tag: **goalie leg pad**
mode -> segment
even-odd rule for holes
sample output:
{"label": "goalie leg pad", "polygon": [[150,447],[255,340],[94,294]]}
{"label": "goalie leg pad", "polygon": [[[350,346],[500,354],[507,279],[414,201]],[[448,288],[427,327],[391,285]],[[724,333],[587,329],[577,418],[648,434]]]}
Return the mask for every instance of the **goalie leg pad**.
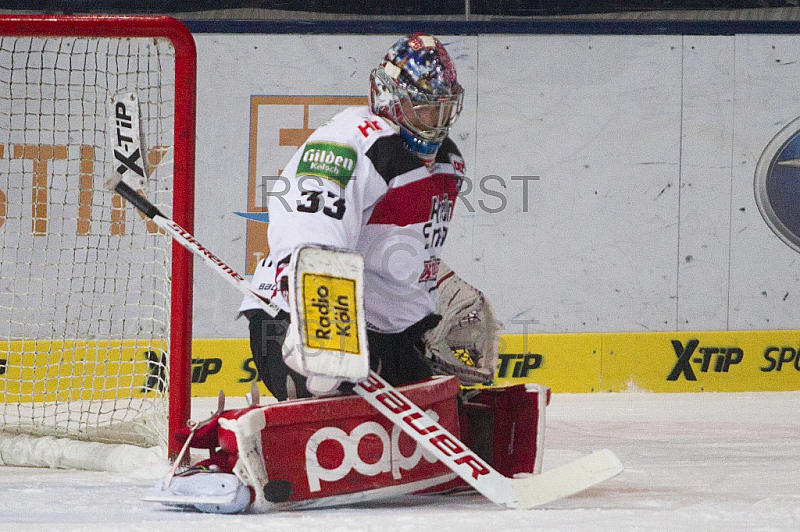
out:
{"label": "goalie leg pad", "polygon": [[[322,505],[361,496],[366,492],[380,493],[384,497],[417,491],[419,484],[434,485],[441,476],[446,480],[453,476],[448,468],[425,453],[419,445],[357,396],[344,396],[326,399],[315,399],[270,405],[265,413],[266,426],[262,433],[263,450],[270,479],[284,479],[291,482],[293,489],[289,502],[316,501]],[[456,378],[445,377],[401,387],[400,391],[422,408],[438,418],[439,422],[458,436],[457,394],[459,388]]]}
{"label": "goalie leg pad", "polygon": [[[456,475],[357,395],[290,401],[223,412],[219,417],[218,448],[211,451],[212,456],[226,459],[206,462],[219,465],[222,473],[234,473],[238,483],[251,488],[248,509],[254,512],[320,507],[383,499],[416,492],[452,481]],[[458,438],[460,433],[457,407],[458,381],[453,377],[436,377],[430,380],[401,387],[400,391]],[[220,499],[204,500],[212,495],[194,494],[188,484],[167,500],[150,498],[144,499],[176,506],[188,506],[210,512],[239,511],[237,506],[223,506]],[[208,449],[209,441],[203,440],[201,444]],[[198,504],[213,505],[201,508]]]}
{"label": "goalie leg pad", "polygon": [[220,431],[229,431],[234,434],[238,453],[238,459],[234,468],[234,472],[241,481],[252,488],[255,496],[253,503],[253,508],[258,511],[268,511],[273,504],[265,499],[264,488],[269,480],[264,461],[261,434],[265,426],[265,417],[260,409],[247,410],[244,415],[237,418],[220,418]]}
{"label": "goalie leg pad", "polygon": [[[544,444],[545,422],[545,409],[550,399],[550,388],[535,384],[522,384],[512,386],[475,388],[462,390],[460,408],[460,428],[461,440],[481,458],[503,475],[510,477],[520,474],[540,474]],[[468,486],[460,477],[451,482],[425,491],[424,493],[460,490]]]}
{"label": "goalie leg pad", "polygon": [[466,442],[477,454],[505,476],[513,477],[517,473],[540,473],[544,439],[545,419],[545,408],[549,401],[550,389],[539,385],[516,385],[507,387],[478,389],[466,391],[463,396],[462,419],[466,418],[469,427],[470,441]]}

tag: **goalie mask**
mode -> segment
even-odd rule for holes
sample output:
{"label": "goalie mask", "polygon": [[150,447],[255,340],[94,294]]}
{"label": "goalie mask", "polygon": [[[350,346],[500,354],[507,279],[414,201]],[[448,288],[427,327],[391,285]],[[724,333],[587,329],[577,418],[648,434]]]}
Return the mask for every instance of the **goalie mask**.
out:
{"label": "goalie mask", "polygon": [[399,40],[388,52],[379,67],[373,70],[370,77],[370,106],[373,112],[396,125],[410,150],[428,163],[434,160],[439,147],[462,110],[463,90],[457,80],[456,71],[448,54],[441,42],[431,35],[414,34]]}

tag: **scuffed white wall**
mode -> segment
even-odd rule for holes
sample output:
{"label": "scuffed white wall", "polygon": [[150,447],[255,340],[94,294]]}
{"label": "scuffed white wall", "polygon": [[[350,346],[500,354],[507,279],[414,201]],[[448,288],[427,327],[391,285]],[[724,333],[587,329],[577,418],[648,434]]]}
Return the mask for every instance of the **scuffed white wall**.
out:
{"label": "scuffed white wall", "polygon": [[[800,323],[798,254],[774,236],[760,216],[753,193],[754,168],[768,142],[800,112],[800,36],[742,35],[732,36],[484,35],[444,37],[467,92],[464,113],[451,134],[464,153],[472,187],[458,206],[444,257],[462,276],[489,294],[506,332],[580,332],[793,329]],[[369,71],[378,63],[396,36],[331,35],[319,36],[198,34],[198,115],[196,229],[197,238],[235,268],[244,271],[245,222],[232,212],[246,210],[250,149],[250,98],[254,95],[366,95]],[[232,321],[240,299],[236,292],[198,264],[195,270],[195,337],[239,337],[247,335],[246,323]]]}

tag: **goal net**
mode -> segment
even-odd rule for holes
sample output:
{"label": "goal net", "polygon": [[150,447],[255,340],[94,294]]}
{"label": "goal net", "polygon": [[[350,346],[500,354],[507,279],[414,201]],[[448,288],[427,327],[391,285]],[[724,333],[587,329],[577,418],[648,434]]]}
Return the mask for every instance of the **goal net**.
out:
{"label": "goal net", "polygon": [[147,222],[120,197],[104,188],[104,183],[120,163],[112,150],[125,140],[109,124],[112,97],[121,93],[135,93],[139,103],[141,139],[145,152],[129,158],[147,170],[142,178],[128,171],[126,181],[143,192],[163,212],[191,231],[193,212],[195,53],[191,35],[178,21],[165,17],[58,17],[17,16],[0,18],[0,436],[24,435],[168,448],[170,431],[184,424],[189,412],[192,256]]}

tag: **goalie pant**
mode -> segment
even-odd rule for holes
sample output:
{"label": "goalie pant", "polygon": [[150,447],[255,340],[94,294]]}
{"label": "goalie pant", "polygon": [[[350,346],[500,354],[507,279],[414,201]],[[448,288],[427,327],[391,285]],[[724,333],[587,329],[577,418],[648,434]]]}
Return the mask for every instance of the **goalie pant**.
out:
{"label": "goalie pant", "polygon": [[[328,506],[386,498],[414,492],[439,492],[466,486],[452,471],[429,455],[408,436],[355,395],[294,401],[225,412],[194,435],[190,447],[208,449],[211,457],[199,463],[198,467],[225,473],[264,468],[266,477],[265,503],[257,504],[256,491],[259,483],[245,478],[251,489],[251,503],[236,509],[261,511]],[[550,391],[540,386],[520,385],[471,391],[459,409],[459,385],[455,377],[435,377],[426,381],[401,387],[400,391],[505,476],[537,472],[544,430],[544,410]],[[241,453],[241,446],[261,449],[263,464],[245,464],[247,453]],[[264,427],[255,432],[258,441],[248,443],[236,429],[245,425]],[[202,511],[215,511],[212,505],[193,504]],[[185,502],[190,494],[184,491],[175,495]],[[454,443],[441,441],[441,446]]]}

